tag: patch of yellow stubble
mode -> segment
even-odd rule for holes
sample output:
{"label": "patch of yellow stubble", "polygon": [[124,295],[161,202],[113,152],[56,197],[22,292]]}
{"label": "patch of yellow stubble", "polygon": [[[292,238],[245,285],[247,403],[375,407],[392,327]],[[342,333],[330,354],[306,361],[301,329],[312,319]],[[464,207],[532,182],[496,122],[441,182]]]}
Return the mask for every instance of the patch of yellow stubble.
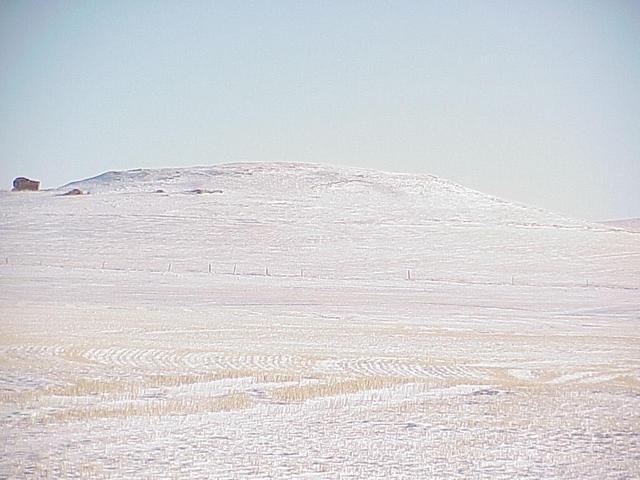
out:
{"label": "patch of yellow stubble", "polygon": [[152,417],[158,417],[168,415],[193,414],[218,412],[236,410],[247,408],[251,403],[251,399],[245,394],[240,393],[218,397],[158,400],[148,400],[115,405],[90,406],[61,410],[50,415],[42,416],[37,415],[30,418],[32,423],[50,423],[94,420],[108,418],[125,418],[137,416]]}

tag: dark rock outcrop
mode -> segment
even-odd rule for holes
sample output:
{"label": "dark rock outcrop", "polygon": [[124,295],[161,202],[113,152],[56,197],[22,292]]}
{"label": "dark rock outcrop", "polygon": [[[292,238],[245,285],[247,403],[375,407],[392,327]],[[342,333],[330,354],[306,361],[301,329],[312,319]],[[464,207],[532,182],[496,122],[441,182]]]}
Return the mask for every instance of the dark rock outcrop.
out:
{"label": "dark rock outcrop", "polygon": [[221,190],[215,189],[217,190],[209,190],[198,188],[188,192],[186,193],[203,194],[208,194],[219,193],[223,193],[223,191]]}
{"label": "dark rock outcrop", "polygon": [[13,187],[12,191],[38,191],[40,183],[39,181],[32,180],[25,177],[18,177],[13,180]]}
{"label": "dark rock outcrop", "polygon": [[84,193],[82,190],[75,188],[61,195],[66,196],[71,196],[80,195],[84,195]]}

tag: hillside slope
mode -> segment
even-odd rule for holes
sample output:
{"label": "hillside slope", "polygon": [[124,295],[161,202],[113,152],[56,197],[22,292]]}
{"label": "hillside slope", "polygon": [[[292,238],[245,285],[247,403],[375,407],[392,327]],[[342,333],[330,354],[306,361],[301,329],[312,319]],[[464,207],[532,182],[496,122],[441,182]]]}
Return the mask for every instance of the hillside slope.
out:
{"label": "hillside slope", "polygon": [[632,218],[630,219],[626,219],[600,222],[604,225],[632,232],[640,233],[640,218]]}
{"label": "hillside slope", "polygon": [[[406,278],[408,269],[412,278],[508,283],[515,282],[569,285],[590,283],[603,285],[638,286],[638,273],[629,270],[629,262],[637,262],[637,236],[586,223],[534,208],[507,202],[432,176],[399,174],[308,164],[275,164],[233,164],[209,167],[111,172],[34,196],[4,196],[5,250],[25,261],[49,262],[57,259],[79,265],[164,270],[170,262],[174,271],[203,271],[210,267],[217,271],[259,273],[268,268],[272,274],[321,276],[329,278],[371,278],[395,280]],[[73,198],[55,195],[76,187],[92,194]],[[47,221],[60,214],[64,223]],[[25,223],[25,214],[34,220]]]}

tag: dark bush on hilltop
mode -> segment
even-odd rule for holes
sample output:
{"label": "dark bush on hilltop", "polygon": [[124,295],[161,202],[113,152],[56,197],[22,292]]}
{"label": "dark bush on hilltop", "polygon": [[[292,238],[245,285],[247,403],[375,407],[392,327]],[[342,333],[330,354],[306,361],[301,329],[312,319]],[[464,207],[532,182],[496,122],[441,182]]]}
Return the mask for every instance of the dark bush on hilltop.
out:
{"label": "dark bush on hilltop", "polygon": [[82,190],[75,188],[63,194],[63,196],[68,196],[83,195],[84,193]]}
{"label": "dark bush on hilltop", "polygon": [[40,183],[39,181],[32,180],[25,177],[18,177],[13,180],[13,187],[12,191],[38,191]]}

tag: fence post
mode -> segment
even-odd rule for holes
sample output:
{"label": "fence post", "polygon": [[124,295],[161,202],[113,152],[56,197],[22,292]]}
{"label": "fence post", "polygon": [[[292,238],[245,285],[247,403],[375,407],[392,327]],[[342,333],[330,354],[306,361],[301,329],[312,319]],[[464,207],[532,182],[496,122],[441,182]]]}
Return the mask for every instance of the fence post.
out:
{"label": "fence post", "polygon": [[169,262],[167,272],[171,272],[172,264],[170,263]]}
{"label": "fence post", "polygon": [[237,268],[237,264],[234,264],[233,271],[233,275],[236,275]]}
{"label": "fence post", "polygon": [[212,268],[211,263],[208,263],[208,273],[211,274],[212,272]]}
{"label": "fence post", "polygon": [[413,279],[411,277],[411,270],[409,269],[407,269],[407,280],[411,281],[409,280]]}

